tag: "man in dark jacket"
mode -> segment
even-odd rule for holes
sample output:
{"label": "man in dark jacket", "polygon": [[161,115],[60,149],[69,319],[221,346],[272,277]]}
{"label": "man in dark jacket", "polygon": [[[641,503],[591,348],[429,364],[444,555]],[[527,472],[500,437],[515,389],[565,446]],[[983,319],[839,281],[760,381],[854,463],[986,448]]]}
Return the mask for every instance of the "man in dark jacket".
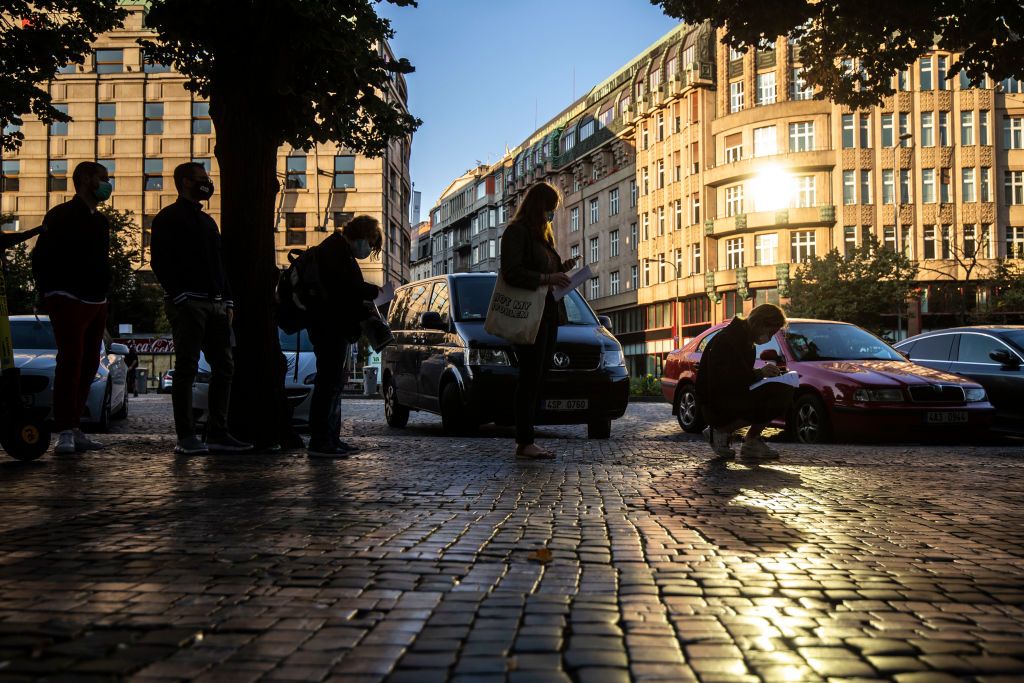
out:
{"label": "man in dark jacket", "polygon": [[703,353],[698,369],[696,387],[699,405],[709,424],[705,434],[716,454],[727,458],[735,455],[728,443],[731,434],[742,427],[749,426],[741,448],[741,457],[746,460],[773,459],[779,455],[761,439],[762,432],[772,420],[785,414],[792,399],[794,387],[773,381],[752,390],[751,385],[765,378],[777,377],[782,373],[773,363],[755,370],[755,344],[766,344],[786,323],[785,315],[779,307],[772,304],[764,304],[754,308],[746,319],[738,316],[714,336]]}
{"label": "man in dark jacket", "polygon": [[367,303],[378,296],[380,288],[365,282],[357,260],[380,254],[384,238],[377,220],[369,216],[357,216],[313,249],[318,280],[318,299],[309,303],[307,330],[316,356],[316,374],[310,408],[310,436],[308,454],[313,457],[344,458],[357,449],[340,440],[340,400],[350,356],[350,346],[361,336],[361,324],[373,314]]}
{"label": "man in dark jacket", "polygon": [[[176,453],[239,452],[251,450],[253,446],[235,439],[227,432],[227,412],[234,366],[231,348],[231,329],[233,310],[230,288],[222,260],[220,235],[215,221],[202,210],[201,203],[213,195],[213,184],[203,165],[189,162],[179,165],[174,172],[174,183],[180,195],[176,201],[159,212],[153,220],[151,247],[151,267],[165,293],[167,317],[171,324],[175,348],[175,375],[172,390],[172,401],[177,438]],[[207,439],[205,443],[195,435],[192,399],[192,386],[197,373],[200,351],[204,352],[211,367],[208,400]]]}
{"label": "man in dark jacket", "polygon": [[107,315],[107,294],[111,279],[109,260],[109,224],[105,216],[97,211],[97,204],[109,198],[112,189],[106,168],[95,162],[82,162],[76,166],[72,177],[76,194],[72,199],[51,209],[43,220],[44,230],[38,238],[32,257],[36,288],[42,298],[42,308],[49,314],[57,346],[57,355],[53,391],[54,422],[58,437],[55,453],[66,454],[101,448],[100,444],[86,437],[79,428],[80,420],[99,362]]}

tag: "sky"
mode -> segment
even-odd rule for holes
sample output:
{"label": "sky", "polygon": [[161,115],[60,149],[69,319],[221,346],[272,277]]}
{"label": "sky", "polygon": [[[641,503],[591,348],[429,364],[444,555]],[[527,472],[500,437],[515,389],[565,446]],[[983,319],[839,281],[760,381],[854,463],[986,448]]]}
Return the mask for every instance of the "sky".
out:
{"label": "sky", "polygon": [[502,157],[506,146],[512,148],[586,92],[619,69],[679,23],[646,0],[419,0],[419,6],[402,8],[381,1],[377,11],[391,21],[396,34],[391,43],[396,56],[408,58],[417,70],[408,76],[410,112],[424,121],[412,139],[411,176],[416,191],[422,192],[421,220],[425,218],[447,184],[479,163],[494,163]]}

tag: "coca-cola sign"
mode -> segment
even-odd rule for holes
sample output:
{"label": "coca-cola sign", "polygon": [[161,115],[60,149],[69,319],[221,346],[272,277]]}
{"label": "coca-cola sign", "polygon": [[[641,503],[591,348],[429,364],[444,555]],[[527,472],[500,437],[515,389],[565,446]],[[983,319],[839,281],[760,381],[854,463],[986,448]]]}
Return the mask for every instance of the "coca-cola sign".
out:
{"label": "coca-cola sign", "polygon": [[174,346],[173,339],[169,338],[130,339],[126,338],[124,339],[115,339],[114,342],[127,345],[134,344],[136,352],[140,354],[174,354]]}

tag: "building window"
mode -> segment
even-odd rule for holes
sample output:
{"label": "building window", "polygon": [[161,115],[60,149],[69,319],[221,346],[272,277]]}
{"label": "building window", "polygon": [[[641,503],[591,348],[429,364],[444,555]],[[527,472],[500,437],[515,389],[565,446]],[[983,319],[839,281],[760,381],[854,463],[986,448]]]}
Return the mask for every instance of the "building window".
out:
{"label": "building window", "polygon": [[338,189],[355,188],[355,155],[337,155],[334,159],[334,188]]}
{"label": "building window", "polygon": [[872,195],[871,170],[861,170],[860,175],[860,183],[861,203],[866,204],[872,204]]}
{"label": "building window", "polygon": [[815,144],[814,135],[814,126],[813,122],[801,122],[789,124],[789,152],[795,152],[810,151],[814,149]]}
{"label": "building window", "polygon": [[991,144],[989,136],[989,113],[986,109],[979,112],[979,144],[986,146]]}
{"label": "building window", "polygon": [[676,248],[673,253],[674,259],[674,279],[678,279],[682,277],[682,272],[683,260],[682,249]]}
{"label": "building window", "polygon": [[637,184],[635,179],[630,179],[630,208],[634,208],[637,206],[638,190]]}
{"label": "building window", "polygon": [[649,214],[645,213],[641,216],[642,226],[642,238],[645,242],[650,239],[649,224],[650,223]]}
{"label": "building window", "polygon": [[617,229],[610,232],[609,237],[609,249],[610,257],[615,257],[619,256],[619,230]]}
{"label": "building window", "polygon": [[856,204],[855,170],[843,170],[843,201],[844,205],[851,205]]}
{"label": "building window", "polygon": [[642,194],[645,195],[649,194],[650,189],[649,184],[649,170],[646,166],[641,169],[641,186]]}
{"label": "building window", "polygon": [[163,135],[163,123],[164,107],[163,103],[146,103],[144,107],[144,116],[145,120],[144,127],[145,134],[150,135]]}
{"label": "building window", "polygon": [[891,169],[882,169],[882,203],[885,205],[893,204],[895,200],[895,186],[894,171]]}
{"label": "building window", "polygon": [[666,265],[665,254],[663,253],[659,255],[659,260],[658,281],[659,283],[667,281],[666,272]]}
{"label": "building window", "polygon": [[574,244],[570,246],[570,258],[575,259],[579,257],[580,253],[580,248],[578,244]]}
{"label": "building window", "polygon": [[599,200],[596,198],[590,200],[590,223],[593,224],[598,222],[599,218]]}
{"label": "building window", "polygon": [[881,122],[881,146],[887,148],[894,147],[894,123],[892,114],[882,114],[880,118]]}
{"label": "building window", "polygon": [[899,113],[899,145],[904,148],[910,147],[911,139],[909,128],[909,113]]}
{"label": "building window", "polygon": [[910,178],[908,169],[902,169],[899,171],[900,181],[900,203],[905,204],[910,203],[912,196],[910,190]]}
{"label": "building window", "polygon": [[938,248],[938,226],[926,226],[924,229],[923,241],[924,245],[924,252],[923,257],[927,260],[933,260],[937,258]]}
{"label": "building window", "polygon": [[660,189],[664,188],[665,184],[665,167],[663,159],[659,159],[657,163],[657,188]]}
{"label": "building window", "polygon": [[96,129],[97,135],[112,135],[116,134],[116,104],[112,103],[98,103],[96,111]]}
{"label": "building window", "polygon": [[600,297],[600,277],[594,277],[590,279],[590,300],[596,299]]}
{"label": "building window", "polygon": [[609,191],[609,216],[616,216],[619,212],[619,188],[614,188]]}
{"label": "building window", "polygon": [[574,232],[579,231],[580,227],[579,219],[580,215],[579,206],[570,208],[570,232]]}
{"label": "building window", "polygon": [[941,203],[951,203],[951,169],[947,168],[939,169],[939,184],[940,194],[939,199]]}
{"label": "building window", "polygon": [[701,256],[702,248],[700,243],[696,243],[692,245],[691,253],[692,255],[693,272],[697,274],[701,273]]}
{"label": "building window", "polygon": [[589,239],[590,252],[589,259],[590,263],[594,263],[598,262],[600,257],[599,248],[599,237],[593,237]]}
{"label": "building window", "polygon": [[305,155],[301,156],[289,156],[286,160],[286,181],[285,185],[286,189],[306,189],[307,185],[307,179],[306,175],[307,165],[307,160]]}
{"label": "building window", "polygon": [[649,148],[649,130],[646,122],[641,129],[641,149],[645,150]]}
{"label": "building window", "polygon": [[658,112],[656,119],[656,138],[658,142],[663,141],[665,136],[664,131],[664,112]]}
{"label": "building window", "polygon": [[691,218],[691,224],[695,225],[699,225],[701,220],[700,217],[700,205],[701,205],[699,193],[695,193],[690,196]]}
{"label": "building window", "polygon": [[774,265],[777,261],[778,235],[774,233],[772,234],[757,235],[755,238],[755,265]]}
{"label": "building window", "polygon": [[794,263],[801,263],[816,256],[816,237],[814,231],[802,231],[792,233],[791,238],[791,261]]}
{"label": "building window", "polygon": [[620,275],[619,271],[614,271],[610,274],[609,287],[609,295],[613,296],[620,293]]}
{"label": "building window", "polygon": [[726,241],[727,269],[737,269],[744,267],[744,253],[743,238],[734,238]]}
{"label": "building window", "polygon": [[755,157],[765,156],[777,154],[777,141],[776,128],[774,125],[754,129],[754,142],[753,153]]}
{"label": "building window", "polygon": [[968,259],[979,258],[991,258],[991,225],[982,225],[979,232],[978,225],[965,225],[963,230],[964,234],[963,241],[963,256]]}
{"label": "building window", "polygon": [[194,102],[192,105],[192,134],[212,134],[212,121],[210,118],[208,102]]}
{"label": "building window", "polygon": [[932,56],[930,56],[920,58],[919,71],[919,89],[922,91],[929,91],[933,89],[933,65]]}
{"label": "building window", "polygon": [[856,226],[844,226],[844,239],[843,243],[844,249],[844,254],[846,258],[852,258],[857,250]]}
{"label": "building window", "polygon": [[813,96],[813,89],[808,86],[804,78],[804,67],[795,67],[791,69],[790,100],[810,100]]}
{"label": "building window", "polygon": [[974,111],[963,111],[960,118],[961,140],[961,146],[974,145]]}
{"label": "building window", "polygon": [[950,85],[947,79],[948,59],[946,56],[938,56],[938,66],[936,74],[937,80],[937,85],[939,90],[950,90]]}
{"label": "building window", "polygon": [[[68,136],[68,121],[53,121],[49,126],[49,136]],[[68,104],[54,104],[52,105],[59,113],[66,115],[68,114]]]}
{"label": "building window", "polygon": [[1024,149],[1024,116],[1009,116],[1004,119],[1004,146],[1008,149]]}
{"label": "building window", "polygon": [[102,49],[95,52],[95,57],[96,73],[100,74],[119,73],[124,71],[123,49]]}
{"label": "building window", "polygon": [[742,301],[736,291],[723,292],[723,299],[724,315],[725,319],[732,319],[738,314],[742,312]]}
{"label": "building window", "polygon": [[306,244],[306,213],[286,213],[286,238],[285,242],[287,246],[302,245]]}
{"label": "building window", "polygon": [[663,206],[659,206],[657,209],[657,223],[658,235],[660,236],[665,234],[665,211]]}
{"label": "building window", "polygon": [[67,175],[68,169],[68,164],[67,160],[52,160],[49,162],[48,183],[48,191],[52,192],[57,191],[67,191],[68,187]]}
{"label": "building window", "polygon": [[143,72],[147,74],[167,73],[170,72],[170,67],[167,65],[153,61],[149,59],[144,59],[143,66]]}
{"label": "building window", "polygon": [[116,162],[112,159],[101,159],[96,161],[101,164],[107,170],[108,176],[108,181],[111,185],[112,189],[116,187],[115,180]]}
{"label": "building window", "polygon": [[727,217],[739,215],[743,213],[743,185],[738,185],[725,188],[725,195],[726,215]]}
{"label": "building window", "polygon": [[865,149],[871,147],[870,125],[871,121],[870,115],[866,114],[862,114],[859,118],[859,137],[860,147]]}
{"label": "building window", "polygon": [[1004,175],[1005,183],[1005,203],[1009,205],[1017,205],[1024,204],[1024,171],[1016,170],[1007,170]]}
{"label": "building window", "polygon": [[900,237],[901,241],[901,251],[903,255],[909,258],[913,258],[914,250],[914,245],[913,226],[901,226],[901,233]]}
{"label": "building window", "polygon": [[147,191],[159,191],[163,190],[163,159],[144,159],[144,189]]}
{"label": "building window", "polygon": [[730,113],[735,113],[741,111],[744,105],[744,85],[742,81],[734,81],[729,84],[730,100]]}
{"label": "building window", "polygon": [[[354,218],[354,212],[339,212],[337,211],[333,213],[333,224],[335,229],[340,229],[346,224]],[[439,253],[439,252],[443,251],[443,235],[439,235],[434,238],[434,251]]]}
{"label": "building window", "polygon": [[896,253],[897,249],[896,236],[896,231],[895,226],[883,226],[883,237],[882,248],[892,253]]}
{"label": "building window", "polygon": [[18,192],[20,185],[19,175],[20,173],[20,162],[17,160],[3,160],[0,166],[0,192]]}
{"label": "building window", "polygon": [[639,265],[632,265],[631,267],[630,286],[634,291],[638,288],[639,280]]}
{"label": "building window", "polygon": [[635,221],[630,226],[630,239],[631,251],[635,252],[637,251],[638,235],[638,225]]}
{"label": "building window", "polygon": [[803,208],[816,206],[816,180],[814,175],[798,175],[793,177],[793,200],[795,208]]}
{"label": "building window", "polygon": [[488,258],[492,259],[496,258],[497,241],[491,238],[488,242]]}
{"label": "building window", "polygon": [[939,112],[939,145],[945,147],[950,145],[949,130],[949,112]]}
{"label": "building window", "polygon": [[991,183],[991,169],[987,167],[982,167],[980,170],[980,180],[979,185],[981,202],[990,202],[992,194]]}
{"label": "building window", "polygon": [[854,147],[855,140],[854,117],[852,114],[843,114],[841,120],[842,132],[841,130],[842,144],[843,149]]}
{"label": "building window", "polygon": [[643,261],[643,287],[650,287],[650,263],[649,259],[644,258]]}
{"label": "building window", "polygon": [[683,225],[682,200],[675,200],[674,205],[674,230],[681,230]]}
{"label": "building window", "polygon": [[776,101],[776,76],[775,72],[767,72],[769,73],[758,74],[756,78],[757,84],[757,105],[763,105],[774,104]]}
{"label": "building window", "polygon": [[725,147],[725,163],[732,163],[742,159],[742,133],[735,133],[726,136],[724,145]]}
{"label": "building window", "polygon": [[1006,257],[1014,259],[1024,259],[1024,227],[1020,226],[1008,226],[1006,229]]}
{"label": "building window", "polygon": [[976,202],[975,181],[975,168],[962,168],[962,177],[961,198],[963,202]]}
{"label": "building window", "polygon": [[924,147],[929,147],[934,146],[934,112],[921,112],[921,145]]}
{"label": "building window", "polygon": [[922,201],[925,203],[935,203],[936,199],[935,190],[935,169],[922,169]]}

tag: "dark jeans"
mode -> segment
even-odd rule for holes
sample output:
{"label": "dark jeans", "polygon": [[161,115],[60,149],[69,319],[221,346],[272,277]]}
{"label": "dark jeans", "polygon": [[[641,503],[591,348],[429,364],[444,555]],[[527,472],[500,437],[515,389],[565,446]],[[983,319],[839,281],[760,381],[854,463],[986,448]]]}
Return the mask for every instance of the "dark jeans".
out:
{"label": "dark jeans", "polygon": [[310,446],[326,447],[339,444],[341,423],[340,404],[350,352],[350,346],[344,335],[334,327],[317,324],[311,324],[307,330],[316,358],[316,375],[311,399],[309,416]]}
{"label": "dark jeans", "polygon": [[167,317],[171,325],[175,349],[175,371],[172,389],[172,401],[176,432],[179,439],[195,435],[192,395],[192,386],[197,373],[200,351],[204,353],[211,368],[211,377],[209,382],[207,431],[210,438],[227,434],[227,413],[234,367],[226,304],[209,301],[187,300],[179,304],[166,302]]}
{"label": "dark jeans", "polygon": [[543,316],[534,344],[528,345],[516,344],[515,348],[519,369],[519,376],[514,398],[514,414],[516,426],[516,443],[522,446],[534,443],[534,422],[540,399],[540,389],[555,349],[558,327],[558,305],[549,294],[547,299]]}
{"label": "dark jeans", "polygon": [[49,315],[57,347],[57,353],[53,391],[54,428],[57,432],[78,428],[91,386],[100,362],[101,347],[107,316],[107,304],[90,304],[60,295],[46,296],[45,309]]}
{"label": "dark jeans", "polygon": [[762,425],[784,416],[791,405],[795,389],[789,385],[775,382],[771,382],[744,393],[726,406],[720,406],[714,410],[705,410],[705,417],[713,427],[720,428],[739,421],[744,425]]}

